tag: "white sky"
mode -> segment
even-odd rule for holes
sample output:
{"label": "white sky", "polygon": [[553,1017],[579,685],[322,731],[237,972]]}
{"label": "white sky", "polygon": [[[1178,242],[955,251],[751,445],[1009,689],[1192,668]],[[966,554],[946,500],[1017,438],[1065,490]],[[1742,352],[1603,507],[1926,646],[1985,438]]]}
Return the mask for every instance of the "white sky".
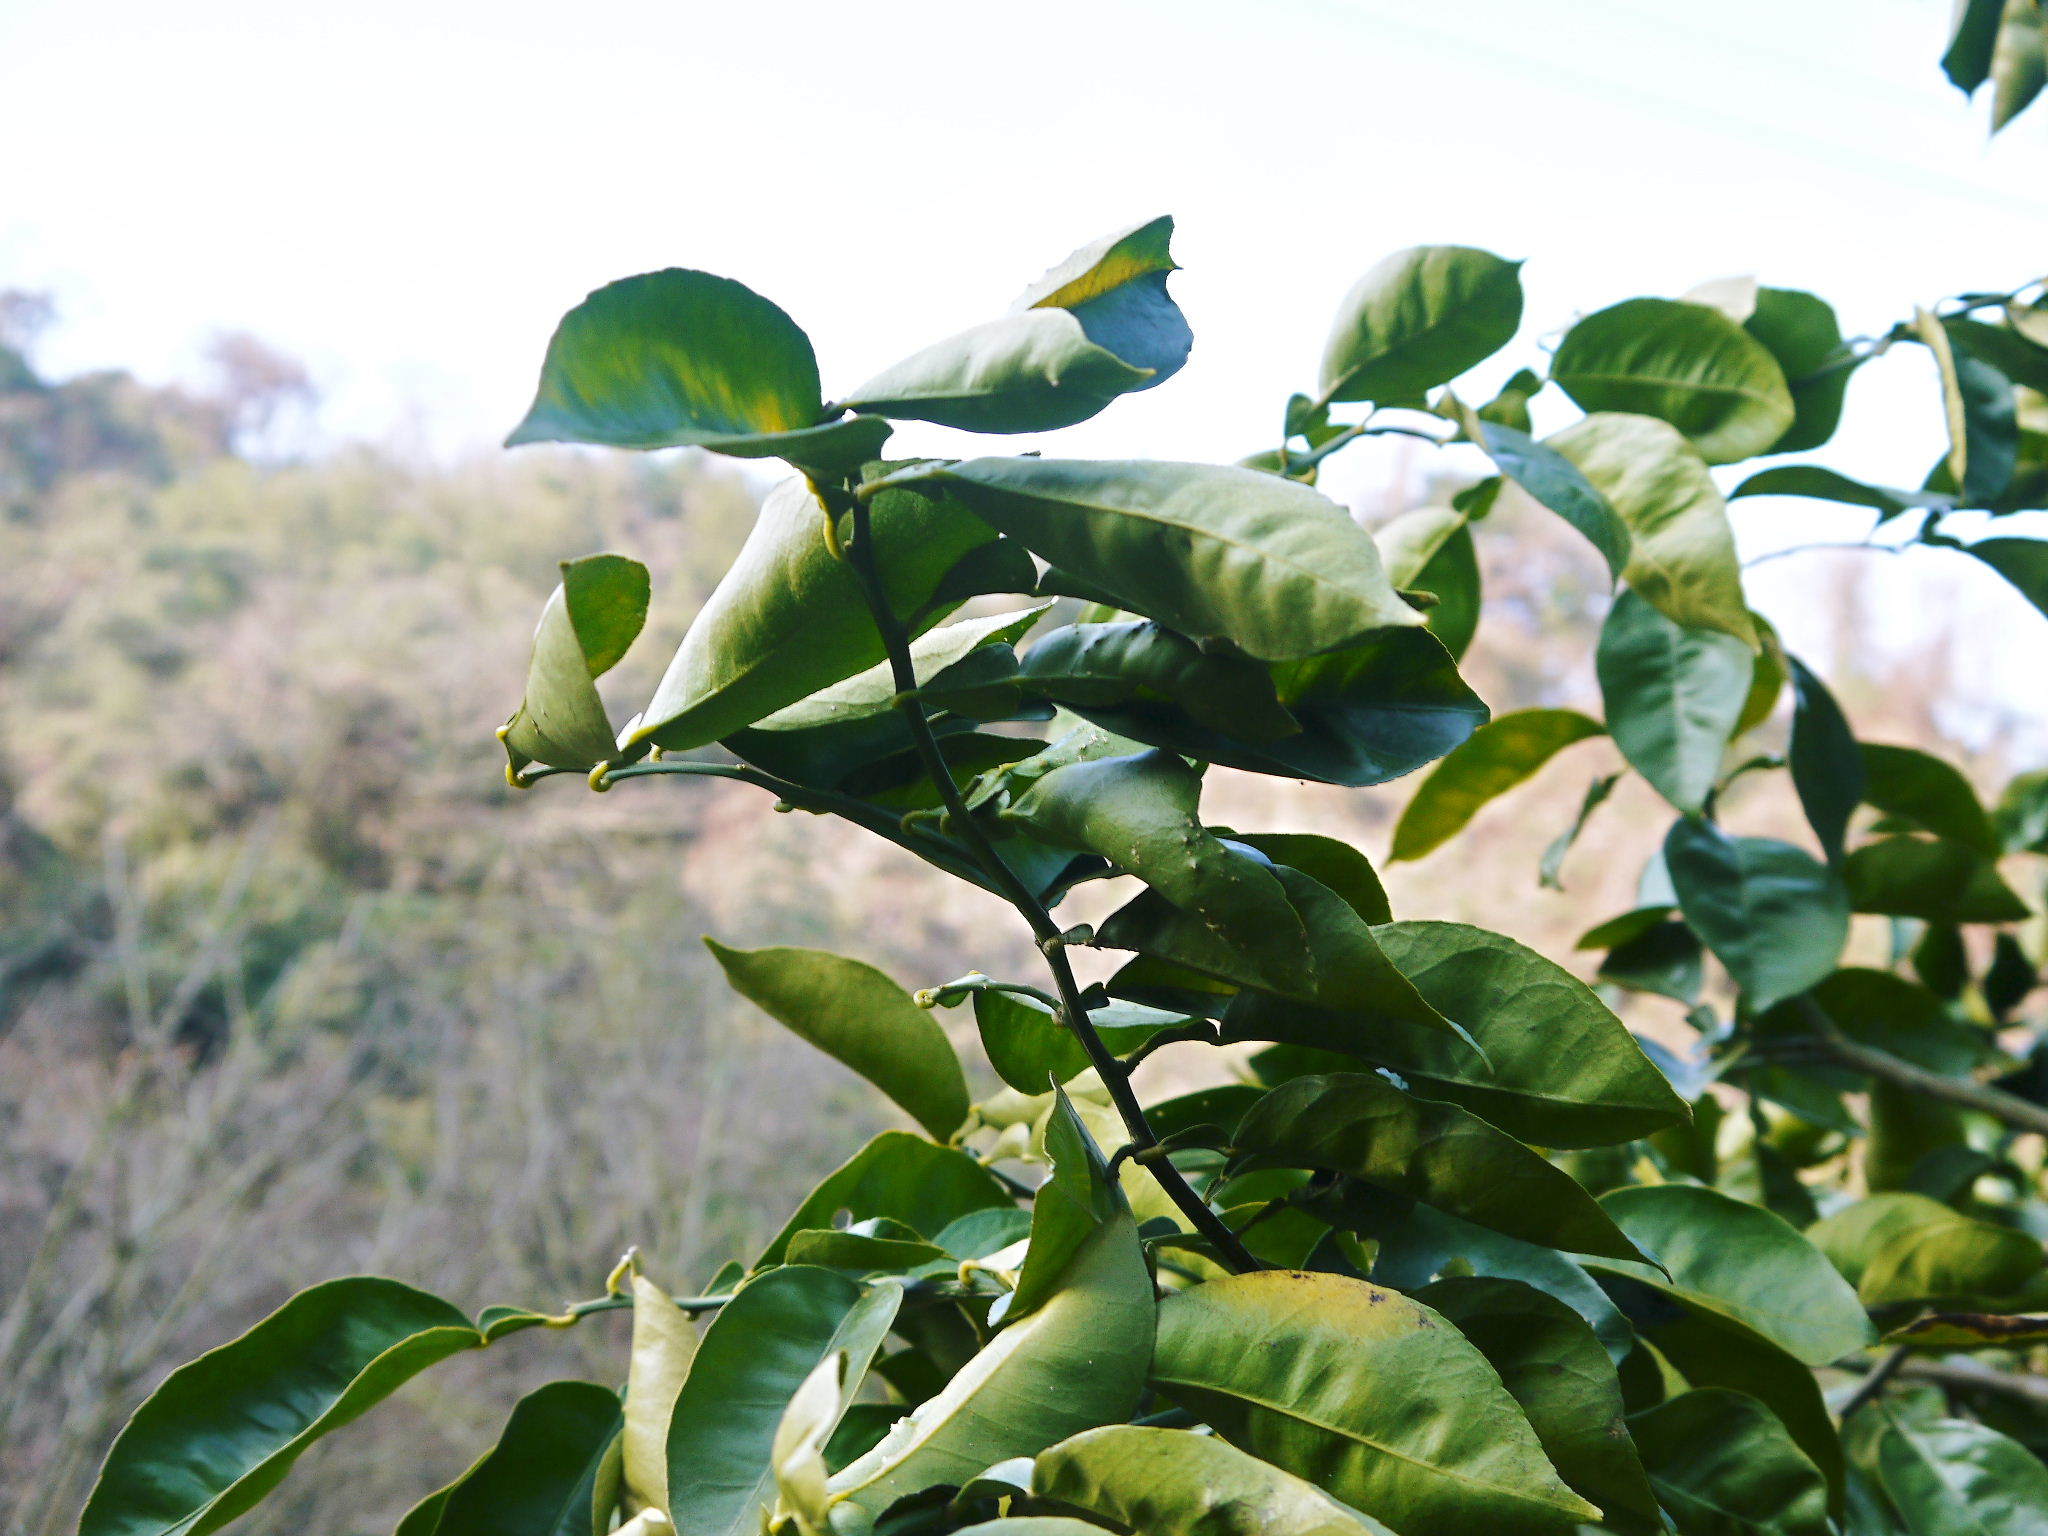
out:
{"label": "white sky", "polygon": [[[1044,0],[1012,6],[884,0],[712,6],[695,0],[363,0],[320,8],[241,0],[0,0],[0,284],[54,289],[63,315],[42,356],[53,371],[117,364],[157,379],[190,374],[211,330],[245,328],[308,360],[327,394],[330,428],[463,449],[493,440],[521,415],[552,322],[591,287],[637,270],[687,264],[738,277],[783,304],[814,337],[830,394],[928,340],[995,313],[1037,272],[1098,232],[1167,210],[1179,217],[1177,293],[1198,335],[1185,373],[1055,440],[1061,453],[1229,459],[1265,443],[1286,393],[1311,382],[1328,314],[1354,277],[1386,250],[1419,242],[1470,242],[1526,259],[1532,337],[1584,309],[1737,271],[1822,292],[1861,331],[1960,288],[2008,288],[2048,269],[2048,104],[1995,141],[1937,70],[1948,0],[1465,0],[1455,7],[1402,0]],[[1939,449],[1924,363],[1913,348],[1851,390],[1851,417],[1867,424],[1819,456],[1868,478],[1914,483]],[[1908,608],[1955,590],[2038,659],[2048,630],[1989,573],[1919,575],[1975,562],[1921,555],[1883,563]],[[1737,504],[1746,549],[1784,542],[1788,503]],[[1353,495],[1389,472],[1389,458],[1358,457],[1330,488]],[[1850,512],[1796,526],[1808,536],[1855,537],[1864,525]],[[959,452],[951,435],[912,428],[901,447]],[[1526,345],[1479,375],[1481,387],[1536,353]],[[1796,560],[1758,572],[1765,599]]]}

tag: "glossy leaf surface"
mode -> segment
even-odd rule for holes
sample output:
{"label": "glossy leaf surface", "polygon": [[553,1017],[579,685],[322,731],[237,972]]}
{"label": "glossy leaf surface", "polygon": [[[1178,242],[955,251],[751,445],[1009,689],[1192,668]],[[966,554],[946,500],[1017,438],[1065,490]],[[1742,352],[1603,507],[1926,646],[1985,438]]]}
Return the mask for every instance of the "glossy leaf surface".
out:
{"label": "glossy leaf surface", "polygon": [[522,703],[500,733],[515,773],[536,760],[548,766],[588,769],[610,758],[616,750],[615,734],[594,682],[621,659],[643,627],[650,595],[648,570],[637,562],[615,555],[597,555],[561,564],[562,580],[548,601],[537,626]]}
{"label": "glossy leaf surface", "polygon": [[757,1268],[780,1263],[789,1238],[799,1231],[833,1227],[835,1214],[844,1209],[854,1223],[884,1216],[923,1234],[936,1234],[951,1223],[975,1211],[1012,1205],[1011,1193],[979,1162],[965,1151],[941,1146],[907,1132],[891,1131],[880,1134],[820,1183],[797,1209],[758,1261]]}
{"label": "glossy leaf surface", "polygon": [[1055,430],[1089,419],[1121,394],[1158,385],[1183,366],[1192,344],[1191,331],[1165,285],[1176,266],[1168,250],[1173,220],[1161,217],[1086,246],[1031,285],[1008,314],[932,344],[886,369],[854,391],[849,403],[882,416],[926,421],[971,431],[1009,433]]}
{"label": "glossy leaf surface", "polygon": [[1753,1329],[1810,1366],[1830,1363],[1871,1341],[1870,1326],[1853,1292],[1820,1251],[1796,1230],[1774,1214],[1705,1187],[1672,1184],[1619,1189],[1602,1197],[1601,1204],[1629,1238],[1669,1272],[1670,1279],[1639,1266],[1627,1271],[1654,1285],[1672,1287],[1688,1299]]}
{"label": "glossy leaf surface", "polygon": [[1158,1388],[1239,1448],[1303,1478],[1409,1536],[1457,1536],[1478,1526],[1561,1533],[1597,1513],[1559,1480],[1522,1412],[1480,1352],[1442,1318],[1408,1298],[1362,1281],[1324,1273],[1268,1271],[1214,1280],[1173,1295],[1161,1304],[1154,1378]]}
{"label": "glossy leaf surface", "polygon": [[849,467],[875,455],[890,429],[879,419],[831,421],[821,399],[817,365],[808,336],[778,306],[739,283],[696,270],[669,269],[618,281],[596,291],[563,318],[549,345],[535,401],[507,443],[570,442],[644,449],[690,445],[743,457],[782,456],[813,467]]}
{"label": "glossy leaf surface", "polygon": [[846,1379],[857,1382],[888,1332],[902,1298],[901,1287],[887,1283],[866,1287],[825,1269],[792,1265],[768,1271],[745,1285],[717,1314],[706,1330],[671,1417],[668,1440],[668,1482],[671,1518],[679,1528],[712,1536],[753,1536],[776,1495],[773,1444],[787,1405],[824,1360],[842,1350],[848,1358]]}
{"label": "glossy leaf surface", "polygon": [[1641,1257],[1581,1185],[1537,1153],[1459,1106],[1415,1097],[1372,1072],[1299,1077],[1273,1090],[1248,1111],[1234,1133],[1233,1144],[1250,1166],[1315,1168],[1345,1174],[1513,1237],[1566,1250],[1634,1260]]}
{"label": "glossy leaf surface", "polygon": [[1684,818],[1672,826],[1665,843],[1665,858],[1684,918],[1727,969],[1757,1010],[1768,1008],[1817,984],[1836,967],[1849,932],[1849,901],[1840,878],[1803,849],[1767,838],[1731,838],[1707,822]]}
{"label": "glossy leaf surface", "polygon": [[[629,740],[679,750],[706,745],[882,661],[883,648],[849,565],[833,556],[824,536],[824,509],[801,477],[784,481],[770,492],[739,555],[695,618]],[[920,630],[944,615],[929,609],[952,571],[995,535],[956,503],[910,490],[894,490],[873,498],[872,519],[877,558],[891,605],[904,620]]]}
{"label": "glossy leaf surface", "polygon": [[519,1400],[495,1448],[465,1475],[414,1510],[400,1528],[399,1536],[603,1536],[609,1529],[617,1490],[615,1454],[621,1423],[620,1401],[614,1392],[589,1382],[554,1382]]}
{"label": "glossy leaf surface", "polygon": [[282,1481],[300,1455],[321,1437],[355,1419],[427,1367],[486,1342],[485,1334],[449,1303],[393,1280],[359,1277],[326,1282],[302,1292],[245,1334],[174,1371],[146,1400],[113,1443],[80,1521],[79,1536],[205,1536],[245,1513]]}
{"label": "glossy leaf surface", "polygon": [[958,496],[978,515],[1049,562],[1116,596],[1122,604],[1198,641],[1228,641],[1250,656],[1271,661],[1295,660],[1338,648],[1381,628],[1421,625],[1423,616],[1396,596],[1370,537],[1337,506],[1310,488],[1249,470],[1199,464],[1018,458],[973,460],[920,472],[919,480]]}
{"label": "glossy leaf surface", "polygon": [[1587,412],[1624,412],[1660,418],[1683,431],[1709,463],[1726,463],[1769,451],[1793,424],[1795,411],[1785,377],[1769,350],[1741,326],[1714,308],[1672,300],[1643,298],[1624,301],[1580,320],[1565,336],[1552,360],[1552,378]]}
{"label": "glossy leaf surface", "polygon": [[1612,1361],[1589,1325],[1564,1302],[1522,1281],[1473,1276],[1439,1280],[1416,1293],[1415,1299],[1451,1321],[1485,1355],[1528,1418],[1545,1451],[1567,1484],[1602,1509],[1609,1526],[1656,1529],[1657,1504],[1623,1420],[1623,1397]]}
{"label": "glossy leaf surface", "polygon": [[1523,306],[1518,264],[1470,247],[1424,246],[1395,253],[1378,262],[1344,298],[1334,322],[1321,367],[1321,389],[1326,400],[1418,404],[1427,390],[1453,379],[1506,345],[1519,326]]}
{"label": "glossy leaf surface", "polygon": [[1753,658],[1741,642],[1722,632],[1681,627],[1633,591],[1619,596],[1602,629],[1595,660],[1610,734],[1625,759],[1676,809],[1698,815],[1718,781],[1721,763],[1743,708],[1753,675]]}
{"label": "glossy leaf surface", "polygon": [[910,994],[879,970],[860,961],[816,950],[782,947],[753,950],[731,949],[707,937],[705,943],[736,990],[805,1039],[866,1078],[940,1141],[950,1136],[967,1117],[969,1098],[962,1064],[932,1012],[917,1006]]}
{"label": "glossy leaf surface", "polygon": [[1337,1501],[1318,1487],[1214,1437],[1170,1429],[1117,1424],[1085,1432],[1038,1454],[1033,1467],[1032,1492],[1038,1498],[1079,1510],[1149,1536],[1390,1536],[1378,1521]]}
{"label": "glossy leaf surface", "polygon": [[1769,1536],[1831,1536],[1826,1481],[1766,1407],[1745,1395],[1721,1388],[1688,1391],[1631,1419],[1630,1426],[1660,1500],[1682,1536],[1718,1536],[1754,1532]]}

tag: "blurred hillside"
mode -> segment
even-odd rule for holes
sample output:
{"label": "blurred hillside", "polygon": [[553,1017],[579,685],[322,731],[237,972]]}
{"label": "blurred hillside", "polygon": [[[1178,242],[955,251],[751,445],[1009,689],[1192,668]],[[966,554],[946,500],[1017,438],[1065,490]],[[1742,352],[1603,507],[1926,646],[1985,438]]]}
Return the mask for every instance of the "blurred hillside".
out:
{"label": "blurred hillside", "polygon": [[[116,371],[52,382],[30,360],[44,309],[19,295],[0,302],[0,1530],[38,1536],[66,1529],[107,1438],[163,1370],[232,1334],[312,1276],[393,1273],[460,1302],[548,1305],[597,1292],[608,1257],[637,1242],[677,1289],[697,1284],[887,1118],[878,1101],[726,993],[696,936],[843,947],[920,986],[968,968],[1018,973],[1028,950],[1007,913],[848,829],[776,815],[746,787],[645,779],[595,799],[567,779],[512,793],[491,731],[516,696],[528,635],[562,557],[612,547],[647,561],[657,584],[651,633],[615,679],[620,699],[639,697],[743,535],[759,486],[701,457],[522,453],[438,467],[362,446],[295,462],[276,453],[279,423],[312,404],[304,373],[244,337],[217,348],[212,388],[154,389]],[[316,1454],[247,1527],[254,1533],[379,1533],[494,1433],[474,1408],[553,1375],[616,1375],[623,1330],[607,1317],[566,1336],[526,1334],[410,1389],[330,1457]],[[1403,915],[1481,919],[1566,958],[1579,927],[1623,905],[1662,821],[1652,806],[1616,796],[1565,864],[1570,897],[1537,891],[1536,862],[1612,749],[1589,742],[1431,861],[1389,873]],[[1497,711],[1543,702],[1593,705],[1589,641],[1605,596],[1592,562],[1555,520],[1503,507],[1483,543],[1493,603],[1466,671]],[[1352,835],[1378,858],[1409,785],[1358,794],[1234,776],[1214,788],[1213,817]],[[1872,738],[1939,740],[1931,705],[1949,662],[1938,648],[1896,675],[1856,676],[1847,642],[1820,663]],[[1490,890],[1442,879],[1482,847],[1504,883]],[[1074,898],[1077,921],[1105,911],[1119,893],[1089,886]],[[1419,483],[1391,488],[1376,517],[1443,490]],[[1845,638],[1860,621],[1847,569],[1834,598]],[[1788,810],[1764,799],[1744,811],[1763,829]]]}

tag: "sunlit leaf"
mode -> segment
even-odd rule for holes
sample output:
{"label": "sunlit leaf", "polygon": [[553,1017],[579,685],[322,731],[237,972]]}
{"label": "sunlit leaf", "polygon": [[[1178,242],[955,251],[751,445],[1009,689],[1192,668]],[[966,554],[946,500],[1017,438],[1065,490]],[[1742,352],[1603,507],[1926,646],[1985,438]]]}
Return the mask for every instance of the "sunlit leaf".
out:
{"label": "sunlit leaf", "polygon": [[1161,1305],[1153,1379],[1161,1392],[1209,1424],[1229,1443],[1311,1482],[1409,1536],[1459,1536],[1479,1528],[1562,1533],[1598,1514],[1559,1480],[1522,1412],[1480,1352],[1438,1315],[1396,1292],[1334,1274],[1269,1271],[1214,1280],[1172,1295]]}
{"label": "sunlit leaf", "polygon": [[1739,324],[1709,306],[1655,298],[1627,300],[1580,320],[1564,337],[1552,359],[1552,378],[1587,412],[1623,412],[1660,418],[1679,428],[1709,463],[1726,463],[1769,451],[1794,423],[1794,404],[1783,372],[1770,351]]}
{"label": "sunlit leaf", "polygon": [[1381,260],[1346,294],[1333,324],[1321,367],[1322,396],[1331,401],[1369,400],[1382,404],[1419,404],[1427,390],[1455,378],[1505,346],[1519,327],[1523,302],[1519,264],[1467,246],[1423,246],[1397,252]]}
{"label": "sunlit leaf", "polygon": [[1395,829],[1389,861],[1422,858],[1459,832],[1485,804],[1534,775],[1556,753],[1576,742],[1605,733],[1601,724],[1574,710],[1536,707],[1501,716],[1484,725],[1433,768],[1406,807]]}
{"label": "sunlit leaf", "polygon": [[518,709],[499,733],[515,776],[532,761],[556,767],[588,769],[610,758],[616,750],[615,733],[594,682],[621,659],[643,627],[650,595],[648,571],[636,561],[605,553],[561,564],[562,580],[548,601],[536,630],[524,695]]}
{"label": "sunlit leaf", "polygon": [[1176,267],[1169,250],[1174,221],[1164,216],[1109,236],[1076,252],[1029,287],[1008,314],[933,344],[889,367],[854,391],[848,403],[883,416],[927,421],[972,431],[1010,433],[1053,430],[1089,419],[1121,394],[1162,384],[1184,364],[1193,341],[1187,323],[1167,291],[1167,277]]}

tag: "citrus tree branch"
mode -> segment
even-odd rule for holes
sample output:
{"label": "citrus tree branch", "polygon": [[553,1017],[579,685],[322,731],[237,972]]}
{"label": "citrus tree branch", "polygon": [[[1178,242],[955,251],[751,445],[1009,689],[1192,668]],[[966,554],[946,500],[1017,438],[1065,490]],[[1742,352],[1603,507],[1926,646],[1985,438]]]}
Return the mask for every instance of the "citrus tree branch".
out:
{"label": "citrus tree branch", "polygon": [[1165,1156],[1147,1157],[1160,1145],[1131,1086],[1129,1070],[1105,1045],[1092,1023],[1066,949],[1065,933],[1041,900],[1011,871],[965,803],[920,701],[907,631],[888,602],[875,555],[869,506],[847,488],[827,501],[830,512],[850,511],[853,533],[846,552],[887,653],[900,711],[922,763],[945,804],[949,826],[981,867],[988,885],[1012,905],[1027,922],[1054,978],[1061,1021],[1078,1039],[1116,1107],[1134,1151],[1175,1204],[1230,1268],[1240,1273],[1264,1268]]}
{"label": "citrus tree branch", "polygon": [[1883,1051],[1862,1044],[1847,1037],[1821,1007],[1809,998],[1799,999],[1800,1010],[1813,1032],[1798,1043],[1812,1049],[1815,1055],[1919,1095],[1985,1113],[2019,1130],[2048,1135],[2048,1109],[2018,1096],[1968,1078],[1934,1073]]}

